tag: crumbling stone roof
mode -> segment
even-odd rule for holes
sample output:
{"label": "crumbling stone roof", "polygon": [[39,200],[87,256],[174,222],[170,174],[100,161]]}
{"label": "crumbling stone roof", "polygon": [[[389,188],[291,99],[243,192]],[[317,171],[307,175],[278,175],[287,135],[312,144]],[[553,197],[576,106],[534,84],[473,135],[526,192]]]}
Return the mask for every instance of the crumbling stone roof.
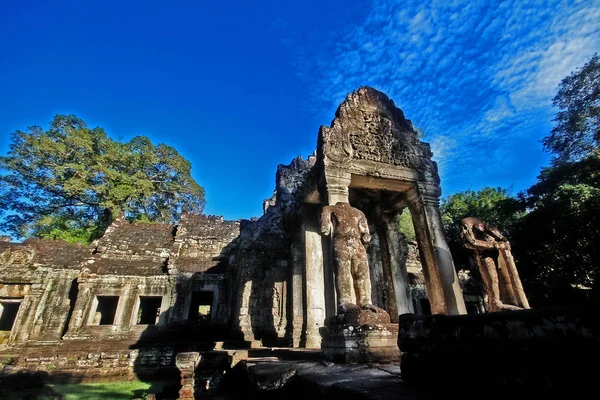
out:
{"label": "crumbling stone roof", "polygon": [[90,257],[94,249],[94,246],[86,246],[79,244],[70,244],[66,241],[58,240],[28,239],[22,244],[33,250],[33,256],[32,263],[38,265],[78,269],[80,268],[81,264],[86,258]]}
{"label": "crumbling stone roof", "polygon": [[86,267],[93,273],[102,275],[106,274],[117,275],[138,275],[142,276],[162,274],[166,272],[166,266],[173,243],[175,229],[173,225],[149,223],[131,223],[122,219],[118,219],[107,229],[104,235],[99,241],[94,256],[88,260]]}
{"label": "crumbling stone roof", "polygon": [[165,274],[166,272],[166,258],[162,261],[135,260],[129,259],[117,260],[119,259],[96,258],[91,260],[84,267],[88,269],[89,273],[100,275],[111,275],[134,276],[151,276]]}
{"label": "crumbling stone roof", "polygon": [[179,271],[195,273],[201,272],[216,273],[225,273],[228,264],[228,260],[236,245],[236,240],[240,233],[240,223],[236,221],[226,221],[220,216],[208,216],[184,213],[178,226],[170,262],[172,266]]}
{"label": "crumbling stone roof", "polygon": [[183,240],[186,238],[204,238],[209,237],[222,238],[229,237],[232,239],[239,235],[239,221],[225,221],[222,216],[206,216],[201,214],[185,213],[182,217],[177,229],[177,238]]}
{"label": "crumbling stone roof", "polygon": [[118,219],[107,229],[104,235],[98,242],[97,252],[108,254],[119,254],[125,252],[131,252],[145,254],[159,253],[164,249],[170,249],[172,245],[174,237],[174,226],[165,224],[136,222],[132,223]]}

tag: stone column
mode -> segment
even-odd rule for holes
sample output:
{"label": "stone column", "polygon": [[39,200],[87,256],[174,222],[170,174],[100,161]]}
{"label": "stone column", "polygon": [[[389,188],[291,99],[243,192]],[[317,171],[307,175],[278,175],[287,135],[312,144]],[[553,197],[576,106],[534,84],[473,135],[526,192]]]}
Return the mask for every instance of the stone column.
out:
{"label": "stone column", "polygon": [[127,331],[131,329],[133,313],[133,310],[136,304],[138,293],[137,285],[126,285],[120,296],[119,303],[115,317],[115,324],[117,324],[117,331]]}
{"label": "stone column", "polygon": [[399,222],[401,212],[393,215],[378,214],[377,219],[377,228],[380,239],[381,253],[387,292],[388,293],[387,302],[388,311],[390,315],[390,319],[392,323],[398,322],[398,315],[406,313],[414,313],[413,306],[408,290],[409,282],[405,263],[406,258],[401,249],[401,242],[405,240],[399,230]]}
{"label": "stone column", "polygon": [[[291,341],[294,348],[300,347],[302,336],[304,321],[304,291],[303,287],[304,273],[304,238],[301,233],[297,233],[292,237],[291,252],[291,274],[290,278],[291,314],[290,320],[291,326]],[[302,231],[305,229],[301,227]]]}
{"label": "stone column", "polygon": [[30,294],[24,298],[20,306],[23,310],[20,310],[12,330],[17,333],[11,336],[14,343],[22,343],[27,341],[33,333],[34,325],[34,321],[38,312],[37,310],[44,293],[44,289],[40,283],[33,283],[31,289]]}
{"label": "stone column", "polygon": [[194,400],[195,370],[200,360],[200,354],[197,352],[187,352],[185,353],[177,353],[175,363],[180,372],[182,386],[179,392],[179,399],[184,400]]}
{"label": "stone column", "polygon": [[393,280],[391,260],[392,256],[390,250],[388,238],[388,231],[389,227],[387,222],[380,213],[377,213],[376,220],[376,228],[379,241],[381,258],[381,262],[383,273],[383,279],[385,287],[385,291],[386,295],[385,300],[385,307],[390,317],[390,322],[397,322],[397,317],[398,313],[397,304],[395,296],[395,285]]}
{"label": "stone column", "polygon": [[418,184],[418,187],[407,192],[407,198],[412,216],[419,247],[423,269],[426,280],[428,296],[433,314],[445,314],[449,315],[466,314],[466,309],[462,293],[449,249],[444,235],[439,208],[439,197],[441,193],[439,186],[431,184]]}
{"label": "stone column", "polygon": [[240,286],[241,294],[241,301],[239,309],[238,322],[239,331],[243,334],[244,340],[250,342],[254,341],[254,335],[252,327],[252,322],[250,314],[250,300],[253,288],[253,280],[248,276],[248,272],[242,269],[241,274],[242,278]]}
{"label": "stone column", "polygon": [[45,300],[44,304],[40,303],[39,307],[43,307],[41,315],[43,323],[40,327],[40,332],[38,339],[47,342],[56,342],[60,341],[68,318],[70,305],[69,294],[73,277],[68,275],[64,276],[58,276],[52,280],[52,284],[46,288],[46,292],[50,294]]}
{"label": "stone column", "polygon": [[77,297],[67,332],[66,336],[76,336],[86,325],[89,318],[89,314],[96,310],[91,310],[91,308],[94,296],[91,289],[91,285],[83,282],[82,282],[80,278],[79,283],[80,289]]}
{"label": "stone column", "polygon": [[322,239],[316,211],[319,207],[307,207],[306,217],[306,221],[304,225],[305,241],[305,270],[306,292],[306,348],[320,348],[321,344],[321,336],[318,330],[324,326],[326,316],[325,307],[325,293],[323,267],[323,254]]}

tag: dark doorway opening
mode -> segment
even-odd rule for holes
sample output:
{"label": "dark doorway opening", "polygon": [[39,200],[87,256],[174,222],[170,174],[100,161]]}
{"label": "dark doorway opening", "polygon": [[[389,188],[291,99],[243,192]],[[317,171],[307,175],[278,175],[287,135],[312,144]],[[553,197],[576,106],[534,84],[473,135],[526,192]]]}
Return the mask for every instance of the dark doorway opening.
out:
{"label": "dark doorway opening", "polygon": [[213,291],[193,291],[192,296],[189,314],[188,318],[191,320],[203,321],[207,321],[211,319],[211,309],[213,301]]}
{"label": "dark doorway opening", "polygon": [[162,297],[152,296],[140,296],[140,302],[138,314],[138,319],[137,324],[148,325],[154,325],[158,322],[158,318],[160,314],[161,305]]}
{"label": "dark doorway opening", "polygon": [[73,313],[76,301],[78,294],[78,280],[74,279],[71,284],[68,296],[69,300],[69,309],[67,318],[65,324],[63,328],[62,337],[67,333],[68,329]]}
{"label": "dark doorway opening", "polygon": [[98,304],[96,311],[96,315],[95,320],[98,319],[98,313],[99,315],[99,325],[110,325],[114,324],[115,316],[119,299],[119,296],[97,296]]}
{"label": "dark doorway opening", "polygon": [[2,308],[2,312],[0,318],[0,331],[11,331],[13,327],[20,306],[20,302],[0,302]]}

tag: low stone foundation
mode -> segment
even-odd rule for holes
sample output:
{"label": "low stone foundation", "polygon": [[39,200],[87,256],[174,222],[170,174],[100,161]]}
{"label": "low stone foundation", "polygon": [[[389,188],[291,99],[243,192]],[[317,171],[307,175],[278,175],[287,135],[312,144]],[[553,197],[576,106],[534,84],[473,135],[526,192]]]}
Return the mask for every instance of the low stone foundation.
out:
{"label": "low stone foundation", "polygon": [[326,327],[321,328],[322,342],[322,353],[324,358],[331,361],[347,363],[390,362],[399,360],[400,354],[397,344],[398,325],[390,324],[390,316],[386,313],[376,313],[369,311],[361,311],[361,313],[336,316],[329,320]]}
{"label": "low stone foundation", "polygon": [[429,386],[427,382],[435,381],[437,385],[430,390],[455,391],[470,398],[481,396],[482,392],[473,389],[485,389],[486,397],[499,398],[519,390],[534,390],[539,394],[584,393],[596,379],[597,370],[594,366],[600,354],[599,321],[596,308],[529,310],[458,316],[404,314],[400,316],[398,346],[402,352],[401,367],[403,380],[411,384]]}

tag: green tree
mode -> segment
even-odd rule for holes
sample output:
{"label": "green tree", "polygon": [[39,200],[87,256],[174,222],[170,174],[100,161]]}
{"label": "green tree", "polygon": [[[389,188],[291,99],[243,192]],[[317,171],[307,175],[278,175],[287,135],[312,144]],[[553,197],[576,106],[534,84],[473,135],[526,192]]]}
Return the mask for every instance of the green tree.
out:
{"label": "green tree", "polygon": [[410,212],[408,208],[405,208],[399,219],[399,228],[400,232],[404,234],[406,240],[410,242],[416,240],[416,235],[412,218],[412,214]]}
{"label": "green tree", "polygon": [[561,81],[558,92],[552,103],[560,109],[555,118],[556,126],[552,129],[551,134],[542,140],[546,150],[554,154],[556,162],[571,162],[580,160],[594,153],[598,154],[600,147],[600,56],[595,55],[581,68],[575,71]]}
{"label": "green tree", "polygon": [[0,157],[0,218],[2,229],[18,237],[36,237],[64,239],[73,242],[88,242],[100,236],[113,219],[123,213],[131,220],[142,219],[158,222],[171,222],[175,221],[183,204],[187,204],[191,211],[201,212],[205,203],[203,188],[196,183],[190,174],[191,164],[173,148],[163,144],[153,145],[148,138],[140,136],[124,143],[109,138],[101,127],[89,129],[85,122],[73,115],[56,115],[47,131],[37,126],[12,133],[10,149],[7,156]]}
{"label": "green tree", "polygon": [[598,269],[600,265],[600,171],[600,157],[593,155],[576,162],[567,162],[548,168],[543,169],[537,183],[527,191],[527,204],[529,210],[514,233],[514,240],[519,242],[518,249],[515,253],[523,278],[533,290],[537,304],[564,304],[575,300],[587,292],[597,281]]}
{"label": "green tree", "polygon": [[597,276],[600,265],[600,141],[600,57],[596,54],[581,68],[572,73],[561,81],[554,103],[560,108],[554,120],[556,124],[549,135],[542,140],[546,150],[554,155],[552,166],[543,169],[536,184],[527,191],[526,199],[528,212],[515,232],[515,238],[521,244],[515,255],[521,265],[524,277],[539,296],[538,304],[562,304],[574,300],[592,286],[599,292]]}

